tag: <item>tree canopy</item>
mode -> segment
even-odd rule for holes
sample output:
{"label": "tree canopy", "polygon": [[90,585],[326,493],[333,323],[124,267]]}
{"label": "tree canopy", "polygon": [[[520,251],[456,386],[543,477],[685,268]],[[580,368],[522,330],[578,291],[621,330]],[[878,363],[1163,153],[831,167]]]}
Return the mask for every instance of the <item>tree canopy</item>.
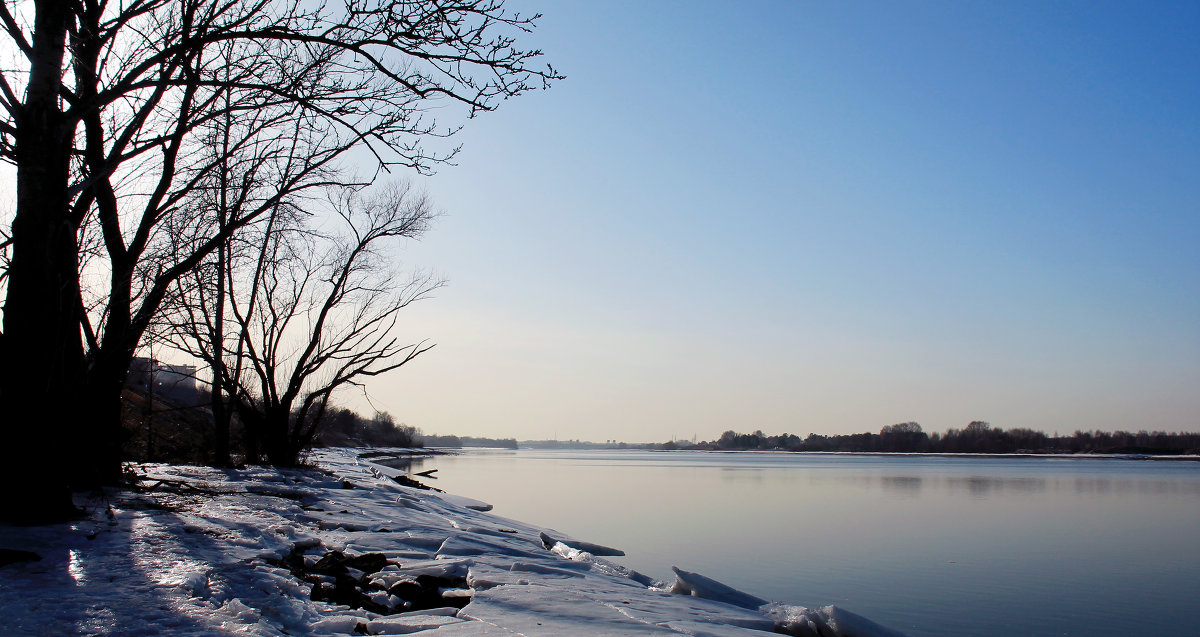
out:
{"label": "tree canopy", "polygon": [[[12,441],[1,460],[6,477],[28,476],[39,486],[15,508],[32,518],[57,518],[70,509],[68,488],[110,480],[119,475],[118,430],[121,388],[130,362],[173,285],[237,233],[283,203],[300,201],[311,191],[335,184],[371,182],[379,171],[401,168],[425,173],[452,159],[458,148],[439,141],[453,136],[466,120],[562,77],[533,51],[517,45],[539,17],[512,13],[496,0],[309,3],[299,0],[32,0],[0,0],[1,49],[15,59],[0,68],[0,159],[17,167],[15,213],[3,239],[4,321],[0,333],[0,400],[15,408],[5,424]],[[239,176],[232,214],[182,252],[174,238],[194,220],[189,202],[217,179]],[[69,473],[41,471],[29,450],[47,448],[52,439],[62,448]],[[342,172],[351,148],[362,148],[375,164],[356,176]]]}

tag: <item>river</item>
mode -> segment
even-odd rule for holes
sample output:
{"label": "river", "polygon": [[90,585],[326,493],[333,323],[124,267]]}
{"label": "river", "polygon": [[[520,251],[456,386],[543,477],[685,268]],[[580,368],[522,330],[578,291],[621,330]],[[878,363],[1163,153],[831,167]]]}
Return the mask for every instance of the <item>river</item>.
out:
{"label": "river", "polygon": [[711,453],[624,451],[467,450],[464,454],[420,460],[413,470],[439,469],[430,483],[449,492],[490,502],[496,514],[555,529],[578,539],[623,549],[628,556],[613,560],[669,582],[671,565],[700,573],[764,598],[809,606],[835,604],[915,637],[1112,636],[1144,635],[1194,637],[1200,630],[1194,608],[1200,589],[1200,462],[1062,458],[985,458],[757,453]]}

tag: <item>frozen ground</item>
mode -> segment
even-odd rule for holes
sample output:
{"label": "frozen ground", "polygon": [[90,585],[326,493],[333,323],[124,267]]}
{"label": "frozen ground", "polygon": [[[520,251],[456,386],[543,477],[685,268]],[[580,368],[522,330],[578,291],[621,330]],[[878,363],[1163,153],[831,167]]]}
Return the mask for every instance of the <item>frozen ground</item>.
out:
{"label": "frozen ground", "polygon": [[397,471],[359,459],[351,449],[317,451],[313,459],[321,470],[219,469],[161,465],[141,465],[142,489],[78,497],[91,516],[75,523],[38,527],[0,527],[0,634],[41,635],[329,635],[425,633],[433,637],[472,635],[620,635],[677,634],[720,637],[747,637],[771,632],[820,637],[897,637],[897,633],[834,607],[810,609],[768,603],[698,574],[676,569],[676,582],[663,584],[594,556],[614,549],[561,537],[559,533],[491,515],[484,502],[402,486],[388,478]]}

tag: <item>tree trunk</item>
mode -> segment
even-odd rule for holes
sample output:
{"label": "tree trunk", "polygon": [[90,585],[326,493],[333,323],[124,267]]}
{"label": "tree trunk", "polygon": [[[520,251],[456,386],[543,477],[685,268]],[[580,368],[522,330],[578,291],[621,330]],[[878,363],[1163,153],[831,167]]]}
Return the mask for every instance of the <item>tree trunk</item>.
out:
{"label": "tree trunk", "polygon": [[263,429],[263,418],[256,407],[246,404],[240,399],[231,396],[231,400],[243,425],[243,436],[245,456],[244,463],[249,464],[260,463],[261,449],[260,441],[262,437],[261,433]]}
{"label": "tree trunk", "polygon": [[268,461],[272,466],[288,467],[295,466],[296,458],[290,453],[288,436],[289,410],[284,406],[271,405],[266,408],[263,421],[264,445]]}
{"label": "tree trunk", "polygon": [[78,465],[71,479],[77,487],[93,487],[105,484],[114,484],[120,479],[122,466],[122,445],[128,436],[122,425],[122,393],[133,356],[132,347],[121,347],[111,343],[92,353],[87,381],[87,421],[80,438],[88,445],[88,452]]}
{"label": "tree trunk", "polygon": [[[36,522],[62,519],[75,513],[67,480],[59,465],[78,463],[84,455],[79,435],[83,427],[80,406],[86,399],[84,354],[80,326],[82,310],[78,278],[77,229],[69,217],[69,162],[73,131],[60,108],[59,93],[67,26],[71,18],[68,2],[37,2],[29,79],[25,100],[16,117],[17,207],[12,226],[12,254],[4,313],[3,363],[0,402],[11,415],[5,424],[7,440],[0,458],[0,479],[8,493],[2,516],[10,520]],[[59,459],[49,463],[52,453]]]}
{"label": "tree trunk", "polygon": [[[215,466],[226,467],[231,465],[229,442],[230,435],[231,415],[225,405],[222,387],[222,377],[224,373],[224,342],[225,338],[224,321],[226,298],[226,283],[230,268],[229,242],[225,240],[216,247],[216,268],[217,286],[215,298],[214,319],[212,338],[212,361],[211,403],[214,422],[214,445],[212,462]],[[218,215],[218,232],[225,232],[228,208],[229,178],[228,162],[229,152],[230,122],[227,115],[222,132],[222,155],[223,159],[221,164]],[[225,101],[228,110],[229,98],[226,92]]]}
{"label": "tree trunk", "polygon": [[[214,466],[221,467],[227,467],[232,465],[230,451],[230,436],[231,414],[225,403],[223,393],[218,382],[213,381],[212,385],[211,398],[211,405],[214,422],[214,442],[213,455],[211,461]],[[214,369],[214,377],[218,372]]]}

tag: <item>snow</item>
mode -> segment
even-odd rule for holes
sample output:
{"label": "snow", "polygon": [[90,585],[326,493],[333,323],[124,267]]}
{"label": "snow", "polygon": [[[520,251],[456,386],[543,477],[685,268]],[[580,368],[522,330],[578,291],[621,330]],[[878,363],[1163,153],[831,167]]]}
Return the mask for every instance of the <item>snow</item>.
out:
{"label": "snow", "polygon": [[682,570],[676,567],[671,567],[677,578],[670,592],[719,601],[736,606],[753,609],[765,605],[767,601],[735,589],[703,575]]}
{"label": "snow", "polygon": [[[584,542],[575,540],[571,540],[569,545],[565,542],[560,542],[566,547],[577,551],[586,552],[596,556],[624,556],[625,554],[622,550],[588,542]],[[539,538],[542,542],[544,547],[551,548],[560,543],[543,532],[539,534]]]}
{"label": "snow", "polygon": [[801,637],[823,637],[827,635],[840,635],[844,637],[905,637],[900,633],[886,628],[864,617],[834,606],[828,606],[814,610],[803,607],[772,603],[760,608],[763,612],[774,620],[778,630],[786,634]]}
{"label": "snow", "polygon": [[[352,449],[330,449],[314,452],[315,470],[282,470],[260,467],[225,470],[190,466],[139,465],[143,488],[76,496],[91,514],[74,523],[36,527],[0,526],[0,548],[7,549],[0,567],[0,633],[40,635],[289,635],[426,634],[436,637],[491,635],[680,635],[742,637],[774,632],[835,637],[895,637],[899,634],[831,605],[817,610],[769,603],[698,574],[676,569],[675,584],[664,584],[596,556],[621,555],[621,551],[490,514],[487,503],[399,485],[389,478],[397,472],[358,458]],[[340,597],[348,588],[358,607]],[[33,551],[39,560],[13,551]]]}

